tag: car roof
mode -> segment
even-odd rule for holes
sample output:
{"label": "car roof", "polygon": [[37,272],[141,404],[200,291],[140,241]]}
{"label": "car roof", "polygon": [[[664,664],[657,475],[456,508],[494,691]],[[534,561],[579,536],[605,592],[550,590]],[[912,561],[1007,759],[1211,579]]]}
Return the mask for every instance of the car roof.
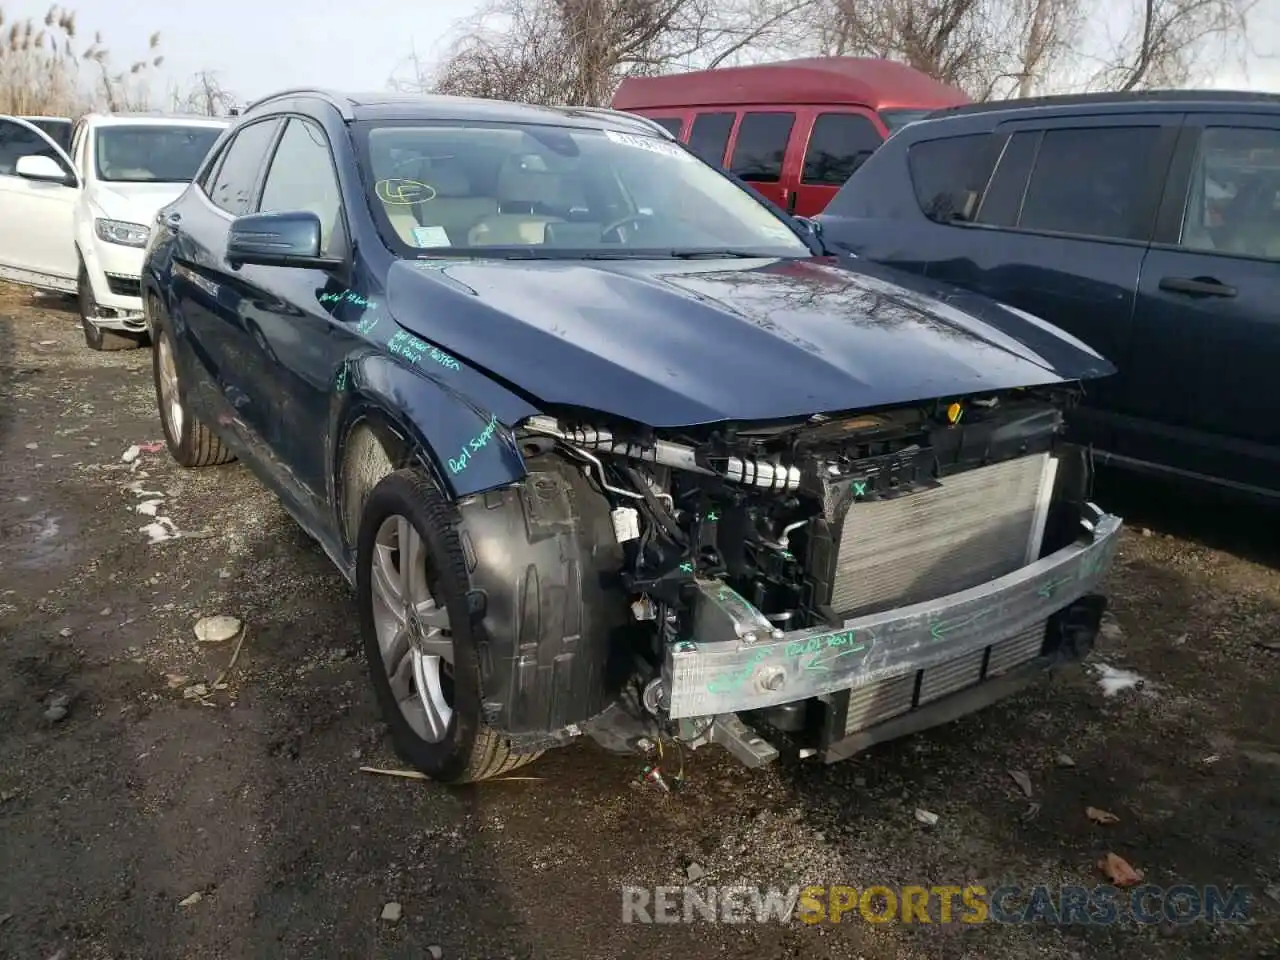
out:
{"label": "car roof", "polygon": [[639,133],[671,139],[670,133],[651,120],[609,108],[535,105],[490,99],[440,95],[397,95],[384,92],[356,93],[306,88],[281,91],[248,104],[241,116],[247,118],[259,110],[297,99],[321,100],[338,109],[345,120],[364,121],[465,120],[503,123],[550,124],[588,129],[610,129],[620,132]]}
{"label": "car roof", "polygon": [[624,79],[611,103],[615,108],[627,110],[667,107],[673,108],[718,105],[781,104],[852,104],[878,109],[898,107],[932,108],[968,103],[970,99],[961,91],[907,65],[890,60],[850,57],[805,58],[652,77],[632,77]]}
{"label": "car roof", "polygon": [[227,127],[230,119],[174,113],[90,113],[83,118],[86,122],[94,126],[178,125],[193,126]]}
{"label": "car roof", "polygon": [[47,115],[14,115],[21,119],[32,121],[36,120],[47,121],[54,121],[62,123],[72,123],[72,119],[68,117]]}
{"label": "car roof", "polygon": [[1169,89],[1140,91],[1058,95],[957,105],[937,110],[925,117],[924,122],[942,118],[994,113],[1002,114],[1001,120],[1052,112],[1064,114],[1122,112],[1180,109],[1204,111],[1236,110],[1242,109],[1248,112],[1271,112],[1280,109],[1280,94],[1250,91]]}

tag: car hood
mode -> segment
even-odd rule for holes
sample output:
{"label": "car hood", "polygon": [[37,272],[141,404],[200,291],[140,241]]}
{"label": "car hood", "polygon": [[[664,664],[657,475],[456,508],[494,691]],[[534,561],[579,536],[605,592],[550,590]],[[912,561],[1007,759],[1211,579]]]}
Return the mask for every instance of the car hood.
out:
{"label": "car hood", "polygon": [[1109,375],[1115,369],[1094,351],[1036,319],[972,294],[928,284],[878,265],[815,258],[796,260],[671,261],[607,260],[428,260],[395,262],[388,276],[388,308],[402,326],[541,402],[597,410],[657,428],[724,421],[763,421]]}
{"label": "car hood", "polygon": [[151,183],[99,182],[94,185],[92,201],[105,218],[149,225],[162,207],[177,199],[187,187],[187,183]]}

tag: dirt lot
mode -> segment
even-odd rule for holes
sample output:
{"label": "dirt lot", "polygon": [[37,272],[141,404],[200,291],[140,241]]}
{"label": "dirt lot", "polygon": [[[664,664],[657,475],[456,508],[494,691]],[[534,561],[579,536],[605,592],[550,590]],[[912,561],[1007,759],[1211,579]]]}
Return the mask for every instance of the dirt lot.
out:
{"label": "dirt lot", "polygon": [[[638,782],[642,762],[584,744],[548,756],[512,779],[462,791],[358,772],[361,765],[395,767],[358,657],[353,600],[332,566],[241,465],[183,472],[161,451],[122,461],[128,446],[159,440],[148,351],[92,354],[64,306],[0,287],[0,704],[0,955],[17,958],[84,957],[504,957],[1019,958],[1280,957],[1280,648],[1280,565],[1280,518],[1106,477],[1098,498],[1132,522],[1110,585],[1115,616],[1091,661],[1137,672],[1146,684],[1105,697],[1095,671],[1079,671],[943,729],[882,747],[842,765],[745,771],[712,747],[693,756],[688,788],[670,796]],[[977,926],[900,924],[622,925],[620,887],[680,883],[701,869],[700,884],[1100,884],[1098,859],[1113,850],[1158,884],[1250,886],[1253,923],[1246,925]],[[224,613],[245,619],[250,631],[228,687],[194,699],[183,692],[220,674],[232,650],[194,640],[196,617]],[[185,536],[150,545],[138,504],[152,502]],[[1116,814],[1120,822],[1099,826],[1084,814],[1090,804]],[[389,901],[403,907],[398,923],[379,919]],[[1008,771],[1025,772],[1033,793],[1027,798]],[[936,827],[921,825],[916,808],[938,814]]]}

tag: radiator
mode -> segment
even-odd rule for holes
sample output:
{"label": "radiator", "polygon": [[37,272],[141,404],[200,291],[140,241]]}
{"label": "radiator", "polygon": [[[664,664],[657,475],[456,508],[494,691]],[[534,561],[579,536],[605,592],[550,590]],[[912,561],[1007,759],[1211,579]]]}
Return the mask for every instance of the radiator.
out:
{"label": "radiator", "polygon": [[[856,688],[850,691],[845,723],[845,734],[849,735],[907,712],[912,709],[996,676],[1035,658],[1043,646],[1046,624],[1042,622],[1029,630],[993,645],[931,668]],[[986,661],[985,675],[982,667]]]}
{"label": "radiator", "polygon": [[838,616],[863,614],[945,596],[1011,572],[1038,557],[1057,462],[1047,454],[1021,457],[944,478],[939,487],[899,497],[853,504],[845,516],[840,533],[830,606]]}

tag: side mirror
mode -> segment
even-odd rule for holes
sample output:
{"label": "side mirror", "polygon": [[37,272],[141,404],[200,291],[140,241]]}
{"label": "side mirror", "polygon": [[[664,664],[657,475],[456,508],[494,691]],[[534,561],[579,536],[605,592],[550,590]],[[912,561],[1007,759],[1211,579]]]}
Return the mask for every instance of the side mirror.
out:
{"label": "side mirror", "polygon": [[44,155],[26,155],[18,158],[14,169],[17,176],[36,181],[60,183],[75,186],[75,181],[59,163],[51,157]]}
{"label": "side mirror", "polygon": [[332,269],[342,266],[343,260],[320,255],[321,225],[316,214],[306,211],[248,214],[237,218],[232,222],[227,242],[226,259],[235,270],[244,264],[283,267],[320,269]]}

